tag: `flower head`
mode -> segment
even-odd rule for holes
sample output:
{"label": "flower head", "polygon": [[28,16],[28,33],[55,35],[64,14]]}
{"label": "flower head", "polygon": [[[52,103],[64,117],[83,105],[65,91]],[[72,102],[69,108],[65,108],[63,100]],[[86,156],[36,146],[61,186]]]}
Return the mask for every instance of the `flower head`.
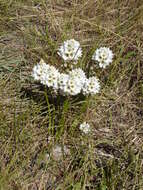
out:
{"label": "flower head", "polygon": [[112,62],[113,57],[113,53],[109,48],[105,47],[100,47],[102,48],[97,49],[94,54],[93,53],[92,59],[99,62],[99,66],[100,68],[104,68]]}
{"label": "flower head", "polygon": [[35,80],[41,80],[41,78],[43,74],[47,67],[47,65],[42,58],[41,60],[38,64],[34,66],[33,70],[32,75]]}
{"label": "flower head", "polygon": [[64,88],[64,93],[68,95],[73,95],[74,96],[80,93],[81,91],[81,86],[77,84],[77,80],[74,79],[70,77],[68,81],[67,80],[67,84]]}
{"label": "flower head", "polygon": [[71,40],[64,41],[64,42],[60,47],[58,53],[64,60],[65,61],[77,61],[82,55],[82,50],[80,46],[80,43],[77,41],[73,39],[69,39]]}
{"label": "flower head", "polygon": [[79,69],[74,69],[67,74],[61,73],[59,76],[58,82],[59,88],[62,94],[65,95],[76,95],[80,93],[84,84],[84,83],[86,79],[86,77],[84,71],[82,69],[78,68]]}
{"label": "flower head", "polygon": [[73,70],[69,72],[69,78],[67,82],[67,84],[64,89],[64,92],[67,94],[72,95],[76,95],[80,93],[84,84],[84,83],[86,79],[86,77],[84,71],[82,69],[78,68],[79,69],[73,69]]}
{"label": "flower head", "polygon": [[55,67],[45,63],[42,59],[33,69],[33,73],[32,74],[35,80],[39,80],[41,83],[42,84],[48,86],[48,87],[53,89],[55,93],[60,92],[60,94],[64,95],[70,95],[74,96],[82,92],[83,92],[84,95],[93,95],[99,92],[100,88],[100,85],[98,80],[96,77],[92,77],[88,79],[87,79],[85,74],[83,70],[81,68],[77,68],[70,71],[66,74],[64,73],[60,73]]}
{"label": "flower head", "polygon": [[64,91],[66,86],[67,86],[67,83],[69,79],[69,75],[67,74],[61,73],[58,78],[58,85],[60,90],[63,91]]}
{"label": "flower head", "polygon": [[90,125],[86,122],[82,122],[84,123],[80,124],[80,127],[79,127],[81,131],[85,133],[86,134],[88,134],[91,130]]}
{"label": "flower head", "polygon": [[75,68],[77,69],[73,69],[73,70],[69,72],[70,79],[71,77],[72,79],[77,81],[77,85],[83,86],[84,83],[86,79],[86,76],[83,70],[79,68]]}
{"label": "flower head", "polygon": [[47,64],[42,60],[41,59],[40,63],[38,63],[35,67],[34,65],[32,76],[33,76],[35,80],[39,80],[42,84],[47,85],[49,87],[53,87],[53,88],[55,91],[58,87],[58,79],[59,73],[57,69],[53,66]]}
{"label": "flower head", "polygon": [[90,77],[88,80],[87,78],[85,82],[82,91],[83,89],[83,94],[86,95],[94,95],[99,92],[100,88],[100,84],[98,79],[95,77]]}
{"label": "flower head", "polygon": [[47,85],[48,87],[52,87],[54,90],[58,89],[58,79],[59,73],[57,69],[53,66],[48,65],[48,66],[43,75],[41,79],[41,83]]}

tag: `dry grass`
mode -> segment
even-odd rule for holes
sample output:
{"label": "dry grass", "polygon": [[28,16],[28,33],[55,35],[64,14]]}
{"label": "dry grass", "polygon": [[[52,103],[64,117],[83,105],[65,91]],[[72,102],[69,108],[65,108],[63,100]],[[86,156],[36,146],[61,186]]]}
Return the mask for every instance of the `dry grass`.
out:
{"label": "dry grass", "polygon": [[[92,190],[143,190],[143,145],[142,141],[143,135],[143,41],[143,4],[142,0],[126,0],[122,1],[114,0],[70,0],[0,0],[0,116],[0,190]],[[101,93],[95,97],[90,99],[56,99],[50,95],[44,88],[34,82],[30,75],[33,65],[42,58],[49,63],[55,65],[60,68],[62,61],[57,54],[57,48],[62,41],[69,38],[75,38],[81,42],[84,52],[82,64],[85,68],[92,65],[91,58],[92,53],[97,47],[106,45],[112,48],[115,55],[114,62],[105,70],[101,70],[95,66],[94,71],[101,81],[102,87]],[[84,120],[88,121],[93,128],[93,133],[88,137],[83,136],[78,128],[79,123]],[[54,154],[54,148],[58,143],[62,148],[62,156]],[[63,148],[66,146],[68,151]]]}

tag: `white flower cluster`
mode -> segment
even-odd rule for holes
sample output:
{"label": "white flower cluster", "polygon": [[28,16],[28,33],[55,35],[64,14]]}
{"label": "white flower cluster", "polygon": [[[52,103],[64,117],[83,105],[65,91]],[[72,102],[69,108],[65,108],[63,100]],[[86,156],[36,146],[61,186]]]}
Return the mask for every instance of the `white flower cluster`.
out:
{"label": "white flower cluster", "polygon": [[82,50],[80,46],[80,43],[77,41],[73,39],[72,39],[65,41],[60,47],[58,53],[64,60],[65,61],[77,61],[82,55]]}
{"label": "white flower cluster", "polygon": [[[64,60],[65,61],[75,61],[76,64],[76,60],[77,62],[78,60],[82,55],[82,50],[80,46],[80,43],[77,41],[73,39],[69,39],[71,40],[64,41],[63,43],[58,50],[58,55],[60,55]],[[99,67],[101,68],[105,68],[107,66],[112,62],[114,54],[113,56],[113,53],[111,49],[110,51],[110,48],[105,47],[101,47],[95,51],[92,57],[92,60],[97,61],[99,63]]]}
{"label": "white flower cluster", "polygon": [[49,86],[47,87],[52,87],[55,91],[59,90],[59,92],[63,95],[76,95],[82,92],[85,95],[93,95],[99,92],[100,88],[100,85],[98,80],[96,77],[92,77],[88,79],[87,79],[85,74],[83,70],[80,68],[74,69],[67,74],[63,73],[61,73],[53,66],[51,66],[47,64],[42,60],[33,68],[33,74],[32,74],[35,80],[39,80],[42,84]]}
{"label": "white flower cluster", "polygon": [[39,63],[35,66],[34,66],[32,75],[36,81],[37,80],[39,81],[44,85],[48,85],[46,86],[51,87],[55,90],[59,89],[58,88],[58,80],[57,80],[60,74],[57,69],[53,66],[47,64],[41,59],[40,63]]}
{"label": "white flower cluster", "polygon": [[99,66],[100,68],[104,68],[109,65],[112,61],[113,57],[113,53],[112,52],[109,48],[105,47],[100,47],[102,48],[97,49],[94,53],[92,57],[92,60],[98,61],[99,62]]}
{"label": "white flower cluster", "polygon": [[83,90],[83,94],[87,95],[88,94],[94,95],[95,94],[99,92],[100,88],[100,84],[98,79],[94,76],[95,77],[90,77],[88,80],[87,78],[84,84]]}
{"label": "white flower cluster", "polygon": [[59,78],[59,86],[60,90],[64,93],[62,94],[76,95],[80,93],[84,85],[86,78],[84,71],[82,69],[78,68],[79,69],[74,69],[67,74],[61,74]]}
{"label": "white flower cluster", "polygon": [[90,126],[87,122],[82,122],[84,123],[80,124],[80,127],[79,127],[82,132],[86,134],[87,134],[91,131],[91,127]]}
{"label": "white flower cluster", "polygon": [[[51,66],[47,64],[42,60],[33,68],[33,74],[34,79],[40,81],[43,85],[47,85],[50,89],[50,86],[55,92],[59,92],[63,95],[76,95],[80,93],[82,93],[85,95],[94,95],[99,92],[100,88],[100,84],[98,79],[94,76],[87,79],[85,74],[83,70],[81,68],[77,68],[70,71],[66,74],[67,73],[61,73],[53,66]],[[73,61],[76,63],[78,60],[82,55],[82,50],[79,42],[73,39],[71,39],[66,41],[59,47],[58,54],[63,58],[65,62],[68,61]],[[92,59],[99,62],[99,67],[104,68],[111,63],[113,58],[113,54],[111,50],[110,49],[105,47],[101,47],[95,51],[92,57]]]}

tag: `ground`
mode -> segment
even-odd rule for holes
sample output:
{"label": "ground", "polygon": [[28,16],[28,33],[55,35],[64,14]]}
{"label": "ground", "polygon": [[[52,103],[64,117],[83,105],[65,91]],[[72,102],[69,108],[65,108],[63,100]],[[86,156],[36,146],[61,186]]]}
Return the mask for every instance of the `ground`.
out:
{"label": "ground", "polygon": [[[0,0],[0,155],[0,190],[95,190],[143,190],[143,126],[143,0],[137,0],[36,0]],[[63,60],[57,55],[57,49],[64,40],[73,38],[79,40],[83,49],[83,58],[80,62],[85,66],[84,69],[89,69],[93,64],[94,68],[93,72],[100,80],[102,87],[100,93],[93,97],[85,98],[86,97],[71,98],[59,97],[57,98],[50,95],[48,89],[35,82],[31,76],[33,66],[42,58],[49,64],[59,67],[63,64]],[[92,54],[97,47],[106,46],[111,48],[115,55],[113,63],[105,69],[100,69],[91,59]],[[79,124],[85,120],[92,126],[92,133],[88,135],[84,135],[79,129]],[[60,145],[62,151],[57,150]]]}

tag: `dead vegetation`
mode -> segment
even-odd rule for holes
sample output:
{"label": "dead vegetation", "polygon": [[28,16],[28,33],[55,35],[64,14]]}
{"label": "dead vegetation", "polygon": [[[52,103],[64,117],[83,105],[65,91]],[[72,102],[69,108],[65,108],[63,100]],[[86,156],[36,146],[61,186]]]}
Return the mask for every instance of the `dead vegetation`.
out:
{"label": "dead vegetation", "polygon": [[[69,1],[65,0],[0,0],[0,116],[0,190],[75,190],[86,189],[105,190],[109,189],[114,190],[143,190],[143,145],[142,141],[143,135],[143,42],[143,4],[142,0],[109,1],[99,0],[73,0]],[[48,95],[44,88],[34,82],[31,76],[32,67],[42,58],[49,63],[60,67],[62,61],[57,54],[57,48],[62,41],[69,38],[74,38],[80,41],[84,50],[84,57],[82,61],[87,67],[93,64],[91,60],[92,51],[101,45],[110,46],[115,54],[114,62],[105,70],[100,70],[95,64],[94,71],[100,79],[102,86],[101,93],[94,98],[87,100],[83,99],[79,100],[72,99],[64,100],[60,99],[55,102],[55,98]],[[86,120],[93,126],[93,133],[88,137],[83,136],[79,130],[78,126],[82,120]],[[52,149],[58,144],[62,150],[58,159],[52,153]],[[64,146],[69,150],[67,155]]]}

